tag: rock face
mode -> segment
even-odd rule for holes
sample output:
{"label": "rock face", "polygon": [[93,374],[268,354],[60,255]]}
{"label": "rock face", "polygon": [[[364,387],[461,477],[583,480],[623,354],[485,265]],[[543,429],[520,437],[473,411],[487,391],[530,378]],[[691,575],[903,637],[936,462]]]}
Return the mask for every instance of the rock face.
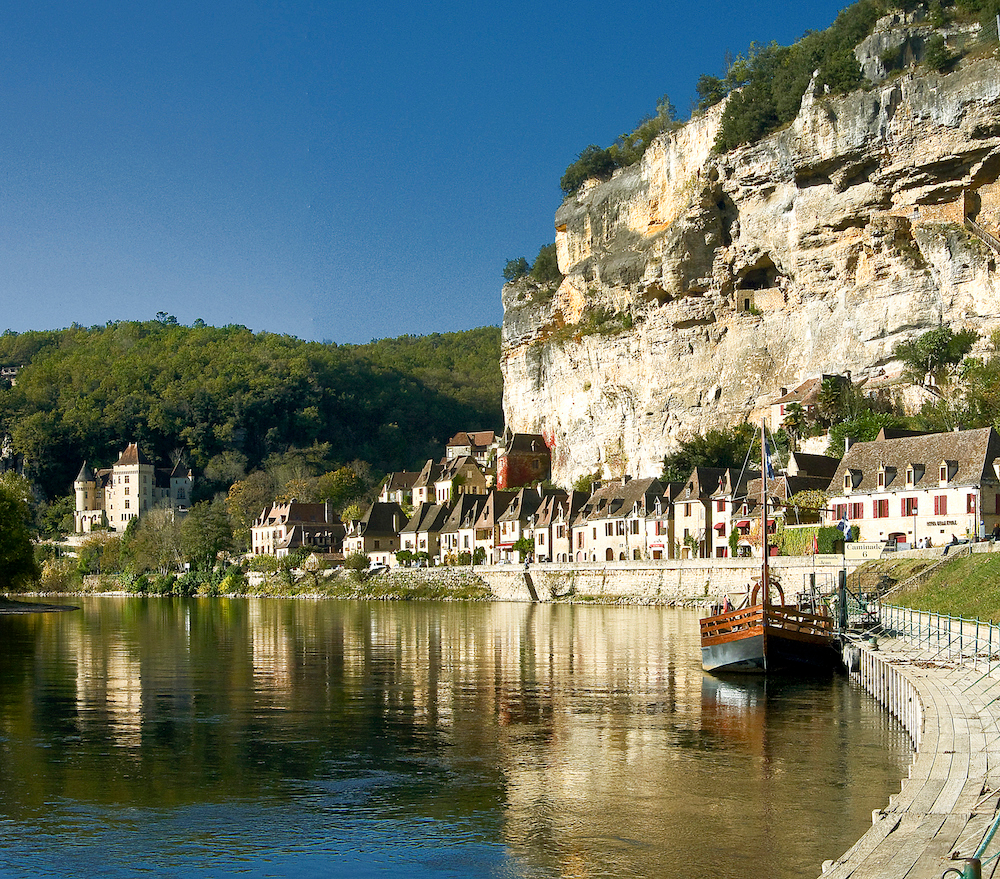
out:
{"label": "rock face", "polygon": [[719,156],[712,151],[723,108],[718,107],[655,142],[640,162],[603,183],[592,182],[564,203],[556,214],[556,246],[564,282],[554,291],[522,282],[504,286],[503,360],[505,421],[514,431],[543,434],[552,445],[554,479],[565,484],[582,473],[659,475],[663,457],[685,436],[758,415],[781,389],[822,373],[852,372],[855,379],[874,375],[891,363],[894,345],[940,324],[987,333],[1000,325],[1000,276],[997,272],[1000,214],[1000,63],[987,57],[948,75],[907,75],[843,97],[805,97],[795,122],[760,142]]}

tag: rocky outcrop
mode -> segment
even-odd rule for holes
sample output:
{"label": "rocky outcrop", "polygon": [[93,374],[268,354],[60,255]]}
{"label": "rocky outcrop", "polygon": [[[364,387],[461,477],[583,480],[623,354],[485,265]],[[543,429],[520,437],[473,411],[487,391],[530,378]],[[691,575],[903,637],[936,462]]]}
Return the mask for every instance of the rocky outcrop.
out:
{"label": "rocky outcrop", "polygon": [[721,155],[711,152],[722,114],[720,106],[657,141],[639,163],[568,198],[556,214],[556,245],[564,282],[554,291],[522,282],[504,287],[503,359],[505,420],[516,431],[544,434],[552,444],[554,477],[563,483],[599,468],[606,475],[658,475],[663,457],[684,436],[760,414],[780,388],[822,373],[850,371],[862,379],[889,364],[896,343],[940,324],[987,331],[1000,326],[1000,257],[989,240],[1000,228],[1000,64],[991,56],[948,75],[904,75],[843,97],[806,95],[795,122],[759,143]]}

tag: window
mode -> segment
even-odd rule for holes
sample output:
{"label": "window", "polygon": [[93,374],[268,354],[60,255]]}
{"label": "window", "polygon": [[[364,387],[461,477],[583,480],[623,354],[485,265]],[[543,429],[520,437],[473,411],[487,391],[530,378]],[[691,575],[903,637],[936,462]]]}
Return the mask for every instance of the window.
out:
{"label": "window", "polygon": [[976,494],[967,494],[967,513],[972,514],[976,514]]}
{"label": "window", "polygon": [[901,498],[901,515],[906,516],[913,516],[918,514],[918,498],[915,497]]}
{"label": "window", "polygon": [[938,496],[934,496],[934,515],[947,515],[947,495],[940,495]]}
{"label": "window", "polygon": [[683,515],[688,518],[691,514],[691,503],[684,503],[684,511]]}
{"label": "window", "polygon": [[561,524],[556,526],[556,537],[559,539],[563,539],[565,535],[565,526]]}
{"label": "window", "polygon": [[538,543],[541,547],[545,545],[545,536],[544,532],[540,532],[538,536]]}
{"label": "window", "polygon": [[124,503],[124,505],[125,509],[129,509],[130,502],[127,498]]}
{"label": "window", "polygon": [[596,540],[597,536],[597,528],[595,525],[593,528],[593,539]]}
{"label": "window", "polygon": [[577,548],[582,550],[584,541],[584,533],[581,531],[577,533]]}
{"label": "window", "polygon": [[835,517],[839,520],[846,518],[847,514],[847,504],[836,504],[834,507]]}
{"label": "window", "polygon": [[725,500],[716,500],[716,512],[725,512]]}
{"label": "window", "polygon": [[886,518],[889,514],[889,503],[888,498],[882,498],[880,499],[876,499],[873,504],[873,516],[876,518]]}
{"label": "window", "polygon": [[606,536],[613,536],[613,525],[610,521],[605,524],[605,532]]}
{"label": "window", "polygon": [[127,485],[129,482],[129,475],[125,475],[124,478],[124,483]]}
{"label": "window", "polygon": [[636,518],[636,520],[631,520],[630,525],[630,533],[634,535],[639,535],[639,522]]}
{"label": "window", "polygon": [[850,504],[850,519],[855,520],[864,518],[863,504],[859,502]]}
{"label": "window", "polygon": [[852,478],[849,471],[844,474],[843,486],[846,491],[849,491],[853,486]]}
{"label": "window", "polygon": [[[661,521],[656,521],[656,536],[663,536],[667,534],[667,527],[666,523]],[[1000,499],[1000,495],[998,495],[998,499]]]}
{"label": "window", "polygon": [[616,523],[616,535],[620,536],[624,536],[626,532],[625,527],[625,520],[618,520]]}
{"label": "window", "polygon": [[944,483],[948,481],[948,468],[946,464],[942,464],[940,468],[939,475],[940,482]]}

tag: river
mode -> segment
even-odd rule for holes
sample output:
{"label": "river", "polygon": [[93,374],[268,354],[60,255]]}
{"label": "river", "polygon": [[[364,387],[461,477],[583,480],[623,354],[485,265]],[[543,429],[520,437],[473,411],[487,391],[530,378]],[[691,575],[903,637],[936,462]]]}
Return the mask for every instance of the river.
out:
{"label": "river", "polygon": [[694,613],[665,608],[467,603],[411,603],[245,599],[157,599],[104,597],[79,599],[79,611],[0,617],[0,876],[7,877],[469,877],[811,877],[858,839],[905,775],[911,756],[906,735],[842,676],[820,681],[720,681],[701,672]]}

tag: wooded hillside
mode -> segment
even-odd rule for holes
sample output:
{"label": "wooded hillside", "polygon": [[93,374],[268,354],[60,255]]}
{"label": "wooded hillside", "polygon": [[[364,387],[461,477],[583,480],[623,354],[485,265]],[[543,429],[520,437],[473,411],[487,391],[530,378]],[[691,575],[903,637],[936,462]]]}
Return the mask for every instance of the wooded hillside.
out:
{"label": "wooded hillside", "polygon": [[443,444],[457,430],[502,428],[499,328],[487,327],[465,332],[401,338],[347,346],[307,342],[288,336],[252,332],[244,327],[180,326],[170,317],[149,322],[116,322],[100,327],[0,335],[0,364],[21,367],[14,382],[0,387],[0,433],[11,436],[15,453],[24,457],[26,475],[50,498],[68,493],[84,458],[96,467],[110,465],[128,441],[138,441],[143,450],[164,464],[180,453],[199,472],[218,475],[219,491],[228,488],[225,477],[235,478],[258,467],[270,456],[329,442],[330,458],[340,462],[364,459],[376,472],[417,468],[426,458],[441,456]]}

